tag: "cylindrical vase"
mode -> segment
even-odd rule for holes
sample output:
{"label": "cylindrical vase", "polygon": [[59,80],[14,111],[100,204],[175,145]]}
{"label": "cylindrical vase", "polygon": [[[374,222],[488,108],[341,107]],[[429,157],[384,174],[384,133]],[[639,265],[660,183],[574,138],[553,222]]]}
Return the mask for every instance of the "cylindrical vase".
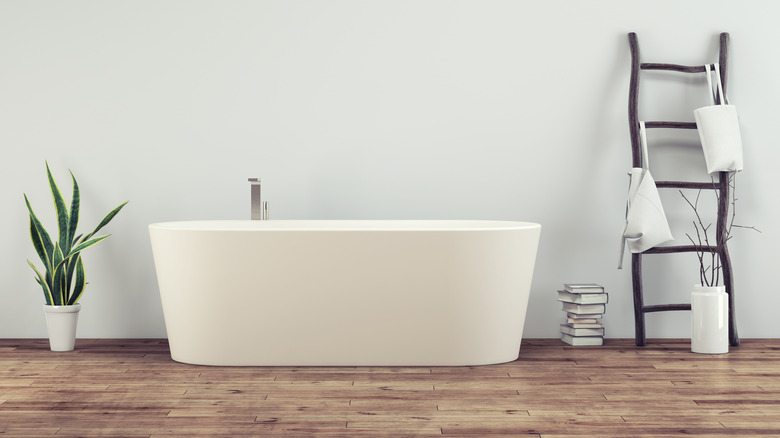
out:
{"label": "cylindrical vase", "polygon": [[691,351],[695,353],[714,354],[728,353],[728,304],[724,286],[707,286],[695,285],[691,297],[692,326]]}

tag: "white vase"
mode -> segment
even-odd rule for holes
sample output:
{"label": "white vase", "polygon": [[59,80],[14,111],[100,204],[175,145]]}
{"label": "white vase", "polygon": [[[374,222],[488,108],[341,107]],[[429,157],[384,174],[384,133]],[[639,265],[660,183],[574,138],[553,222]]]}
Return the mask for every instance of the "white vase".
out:
{"label": "white vase", "polygon": [[75,344],[78,315],[81,307],[80,303],[75,305],[63,306],[44,305],[50,346],[51,351],[73,351]]}
{"label": "white vase", "polygon": [[691,351],[695,353],[716,354],[728,353],[729,344],[728,339],[728,310],[727,297],[724,286],[710,286],[694,285],[694,290],[691,296],[692,326]]}

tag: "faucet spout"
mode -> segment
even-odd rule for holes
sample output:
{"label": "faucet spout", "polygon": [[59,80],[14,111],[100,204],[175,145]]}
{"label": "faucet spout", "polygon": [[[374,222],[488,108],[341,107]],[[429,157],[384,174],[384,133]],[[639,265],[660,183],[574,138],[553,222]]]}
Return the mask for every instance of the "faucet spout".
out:
{"label": "faucet spout", "polygon": [[251,186],[250,188],[251,192],[251,220],[262,220],[267,219],[267,208],[265,212],[264,211],[261,194],[261,178],[247,178]]}

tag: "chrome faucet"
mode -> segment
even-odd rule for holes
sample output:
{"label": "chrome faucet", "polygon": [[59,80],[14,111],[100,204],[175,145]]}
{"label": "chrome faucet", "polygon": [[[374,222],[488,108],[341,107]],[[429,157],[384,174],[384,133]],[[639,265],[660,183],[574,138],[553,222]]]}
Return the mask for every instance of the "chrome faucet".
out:
{"label": "chrome faucet", "polygon": [[261,195],[261,178],[247,178],[251,185],[251,220],[268,220],[269,218],[268,209],[269,205],[268,201],[263,202]]}

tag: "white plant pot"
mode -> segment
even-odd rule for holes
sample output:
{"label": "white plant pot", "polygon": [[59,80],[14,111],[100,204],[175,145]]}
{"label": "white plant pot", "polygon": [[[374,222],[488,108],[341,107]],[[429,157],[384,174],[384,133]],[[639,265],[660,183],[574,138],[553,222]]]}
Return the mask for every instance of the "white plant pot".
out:
{"label": "white plant pot", "polygon": [[73,351],[75,344],[78,316],[81,306],[80,304],[66,306],[60,306],[44,305],[50,346],[51,351]]}
{"label": "white plant pot", "polygon": [[729,346],[728,337],[728,311],[727,296],[724,286],[708,286],[694,285],[694,290],[691,296],[692,326],[691,351],[695,353],[714,354],[721,354],[728,353]]}

